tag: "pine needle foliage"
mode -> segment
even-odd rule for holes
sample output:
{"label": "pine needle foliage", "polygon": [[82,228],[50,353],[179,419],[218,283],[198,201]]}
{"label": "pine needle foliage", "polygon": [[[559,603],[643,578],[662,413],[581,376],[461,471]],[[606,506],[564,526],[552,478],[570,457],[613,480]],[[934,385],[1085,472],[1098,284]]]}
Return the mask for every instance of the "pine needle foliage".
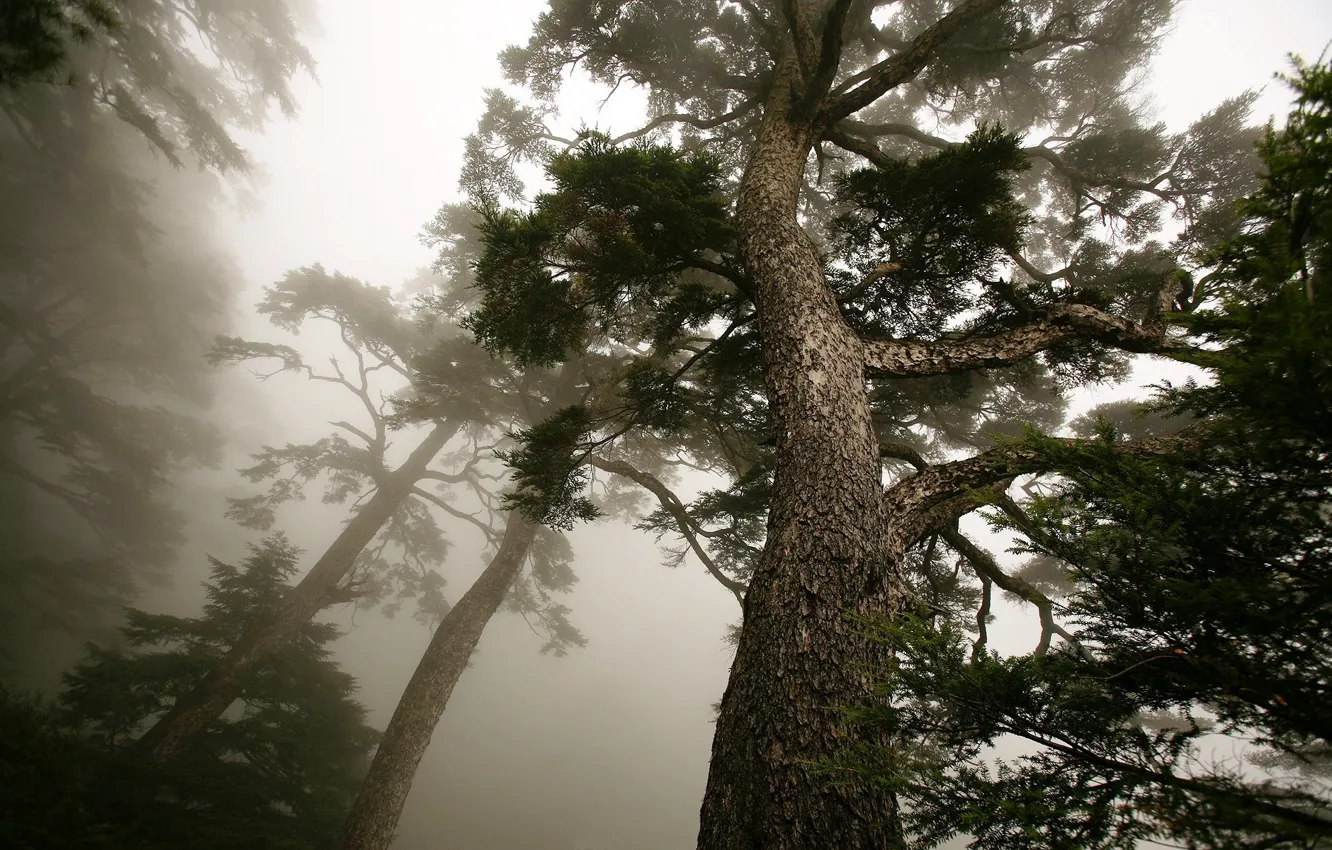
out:
{"label": "pine needle foliage", "polygon": [[123,633],[125,648],[89,646],[87,658],[65,677],[65,689],[54,706],[7,695],[2,708],[9,715],[1,770],[16,778],[25,777],[24,808],[7,811],[3,826],[13,840],[5,846],[21,847],[282,848],[322,848],[335,837],[379,735],[365,723],[366,711],[354,698],[356,683],[331,660],[329,644],[339,636],[336,626],[315,622],[248,674],[240,699],[178,758],[161,764],[133,758],[129,745],[178,696],[200,680],[236,641],[249,623],[273,611],[297,569],[300,551],[278,534],[251,548],[250,555],[238,566],[214,560],[203,615],[194,619],[132,610]]}

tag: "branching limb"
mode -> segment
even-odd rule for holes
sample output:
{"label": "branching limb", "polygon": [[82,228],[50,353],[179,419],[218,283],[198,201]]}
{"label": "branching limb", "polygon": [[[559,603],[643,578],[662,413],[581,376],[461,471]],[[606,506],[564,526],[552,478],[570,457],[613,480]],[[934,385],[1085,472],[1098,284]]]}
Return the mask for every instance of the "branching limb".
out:
{"label": "branching limb", "polygon": [[[884,500],[885,518],[898,546],[905,547],[940,529],[942,524],[983,504],[995,503],[999,497],[998,488],[1005,487],[1018,475],[1049,471],[1049,461],[1034,448],[1020,443],[1008,443],[967,459],[932,465],[885,490]],[[1200,447],[1207,432],[1205,423],[1198,423],[1175,434],[1113,444],[1114,451],[1129,456],[1155,456],[1194,450]],[[1062,438],[1057,441],[1069,447],[1105,447],[1106,443],[1096,440]]]}
{"label": "branching limb", "polygon": [[454,517],[469,523],[477,527],[485,537],[487,541],[493,543],[499,539],[499,535],[487,524],[478,519],[474,515],[466,513],[452,506],[437,495],[418,487],[413,487],[411,493],[437,507]]}
{"label": "branching limb", "polygon": [[924,68],[939,47],[965,26],[1002,6],[1007,0],[967,0],[917,36],[906,49],[873,66],[865,80],[851,90],[826,100],[821,111],[822,123],[829,124],[845,118],[866,107],[897,86],[912,79]]}
{"label": "branching limb", "polygon": [[711,119],[702,119],[686,113],[673,113],[658,116],[639,129],[611,139],[611,144],[616,145],[642,137],[662,126],[673,123],[684,123],[699,129],[712,129],[740,117],[756,108],[761,102],[760,97],[754,96],[742,101],[735,109]]}
{"label": "branching limb", "polygon": [[835,0],[826,14],[817,55],[817,62],[806,80],[804,93],[799,99],[794,110],[796,120],[802,122],[812,117],[819,104],[827,94],[834,80],[840,62],[843,44],[843,33],[848,13],[853,0]]}
{"label": "branching limb", "polygon": [[814,68],[819,56],[819,46],[814,34],[813,25],[806,10],[806,4],[801,0],[781,0],[781,10],[793,43],[802,78],[809,80],[814,72]]}
{"label": "branching limb", "polygon": [[1032,604],[1038,610],[1042,629],[1040,640],[1034,651],[1035,656],[1044,656],[1048,651],[1053,635],[1058,635],[1090,660],[1091,656],[1074,636],[1055,622],[1053,615],[1053,603],[1051,599],[1030,583],[1020,578],[1006,574],[991,554],[963,535],[954,524],[939,532],[946,542],[966,559],[982,582],[988,581]]}
{"label": "branching limb", "polygon": [[996,335],[945,342],[919,342],[904,340],[865,340],[864,345],[867,372],[876,376],[903,377],[947,374],[981,368],[1001,367],[1021,361],[1069,339],[1089,338],[1126,351],[1141,353],[1160,353],[1192,350],[1188,346],[1165,339],[1163,322],[1138,323],[1085,304],[1060,304],[1050,309],[1044,317]]}
{"label": "branching limb", "polygon": [[656,476],[636,468],[625,462],[589,456],[588,462],[591,466],[629,479],[653,493],[657,498],[661,506],[675,520],[678,531],[712,576],[733,594],[742,607],[747,586],[729,577],[715,563],[698,540],[700,530],[678,497]]}

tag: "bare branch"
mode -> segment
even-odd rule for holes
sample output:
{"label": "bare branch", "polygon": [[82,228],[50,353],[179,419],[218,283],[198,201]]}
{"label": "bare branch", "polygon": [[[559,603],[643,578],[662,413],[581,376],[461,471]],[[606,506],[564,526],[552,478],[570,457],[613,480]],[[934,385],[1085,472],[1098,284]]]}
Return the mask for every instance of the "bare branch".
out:
{"label": "bare branch", "polygon": [[499,536],[489,525],[477,519],[475,515],[468,514],[454,507],[435,494],[429,492],[418,487],[413,487],[410,493],[434,505],[452,516],[474,525],[482,532],[489,543],[497,540]]}
{"label": "bare branch", "polygon": [[1034,652],[1035,656],[1044,656],[1048,651],[1053,635],[1057,634],[1087,658],[1087,652],[1076,638],[1056,623],[1053,617],[1053,601],[1030,583],[1018,577],[1010,576],[1002,570],[992,555],[961,534],[955,524],[940,531],[942,538],[969,562],[978,576],[1023,599],[1038,609],[1042,629],[1041,638]]}
{"label": "bare branch", "polygon": [[595,468],[630,479],[654,494],[662,507],[675,520],[678,531],[712,576],[733,594],[742,607],[747,586],[727,576],[714,562],[698,540],[699,529],[678,497],[657,477],[623,462],[595,457],[589,457],[587,462]]}

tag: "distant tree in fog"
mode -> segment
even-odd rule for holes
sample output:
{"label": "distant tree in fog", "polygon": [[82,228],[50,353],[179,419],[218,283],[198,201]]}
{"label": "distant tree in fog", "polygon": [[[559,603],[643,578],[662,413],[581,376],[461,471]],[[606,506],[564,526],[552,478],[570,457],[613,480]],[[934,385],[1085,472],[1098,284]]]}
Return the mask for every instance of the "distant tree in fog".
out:
{"label": "distant tree in fog", "polygon": [[213,560],[203,616],[186,618],[131,611],[121,647],[90,646],[87,658],[65,677],[65,689],[53,707],[4,694],[0,770],[7,778],[0,832],[13,847],[280,848],[323,850],[334,837],[379,735],[365,723],[365,710],[353,698],[355,682],[330,659],[328,644],[339,636],[335,626],[307,622],[297,638],[246,672],[238,701],[212,723],[167,767],[133,758],[129,745],[180,693],[199,681],[250,625],[280,605],[301,553],[278,534],[255,546],[239,567]]}
{"label": "distant tree in fog", "polygon": [[[231,517],[252,528],[269,528],[282,504],[302,498],[322,481],[324,502],[354,506],[348,521],[273,615],[257,621],[197,686],[178,696],[168,713],[138,742],[140,751],[158,760],[176,755],[236,698],[246,670],[297,636],[301,627],[329,604],[352,601],[367,607],[385,603],[391,613],[410,599],[420,620],[432,626],[451,613],[440,572],[447,546],[436,512],[470,525],[505,553],[502,560],[513,567],[498,585],[499,593],[547,636],[547,650],[561,653],[583,640],[551,595],[572,585],[566,544],[553,532],[528,528],[520,546],[502,524],[502,470],[491,453],[531,400],[522,394],[541,382],[517,374],[469,342],[443,317],[424,325],[386,289],[315,267],[294,271],[269,289],[258,311],[287,332],[326,330],[333,355],[304,354],[292,345],[219,337],[209,357],[215,363],[253,363],[265,381],[282,373],[335,387],[347,404],[346,418],[331,422],[332,433],[311,442],[264,448],[242,474],[253,482],[270,482],[267,492],[231,500]],[[442,390],[428,394],[417,390],[414,363],[429,349]],[[405,438],[412,447],[403,461],[389,458],[391,442]]]}
{"label": "distant tree in fog", "polygon": [[[262,126],[273,103],[288,113],[295,108],[289,85],[292,74],[313,67],[285,3],[107,2],[117,18],[114,26],[92,26],[95,3],[23,2],[3,4],[3,37],[23,40],[45,26],[61,56],[58,84],[7,77],[0,89],[0,351],[0,531],[6,542],[0,562],[3,650],[29,643],[34,633],[48,628],[82,637],[112,620],[145,580],[164,578],[186,519],[171,488],[183,470],[218,459],[218,436],[205,414],[210,389],[203,357],[207,339],[223,328],[235,277],[209,234],[207,209],[217,197],[216,175],[242,176],[250,163],[231,133]],[[24,61],[8,40],[0,50],[8,60]]]}

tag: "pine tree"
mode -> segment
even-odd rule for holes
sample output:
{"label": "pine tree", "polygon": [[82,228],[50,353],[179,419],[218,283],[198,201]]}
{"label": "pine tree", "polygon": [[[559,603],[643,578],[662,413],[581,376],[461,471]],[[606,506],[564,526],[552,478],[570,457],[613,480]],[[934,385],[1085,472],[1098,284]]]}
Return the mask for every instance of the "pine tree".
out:
{"label": "pine tree", "polygon": [[[550,452],[516,458],[517,481],[532,488],[529,517],[551,515],[551,500],[585,516],[577,478],[589,453],[641,432],[663,440],[683,461],[724,473],[733,483],[684,513],[682,528],[697,538],[714,533],[745,578],[743,630],[718,720],[699,847],[884,847],[897,841],[892,798],[862,787],[827,784],[806,769],[843,746],[835,708],[867,693],[862,671],[884,655],[846,615],[901,615],[913,610],[915,591],[907,571],[929,541],[1021,474],[1048,462],[1023,445],[994,445],[987,433],[1014,432],[1021,418],[1057,426],[1066,387],[1125,374],[1124,352],[1161,352],[1183,345],[1164,315],[1191,254],[1232,231],[1231,201],[1245,190],[1246,97],[1228,102],[1180,135],[1143,123],[1122,82],[1149,56],[1171,13],[1169,0],[860,3],[684,0],[671,3],[558,2],[538,19],[531,42],[501,57],[511,82],[527,89],[529,104],[496,91],[469,146],[463,184],[483,214],[472,329],[485,345],[532,366],[593,355],[619,360],[611,403],[564,414],[564,464]],[[576,66],[609,88],[636,84],[647,96],[650,120],[636,132],[562,137],[548,127],[565,70]],[[546,160],[552,188],[523,211],[502,208],[523,198],[516,163]],[[462,253],[476,240],[447,209],[434,232]],[[1167,202],[1180,212],[1184,232],[1170,245],[1154,240]],[[1129,455],[1160,451],[1169,439],[1118,446]],[[981,454],[934,464],[961,449]]]}
{"label": "pine tree", "polygon": [[203,615],[193,619],[131,610],[122,648],[89,647],[89,656],[68,674],[57,706],[47,711],[13,698],[5,706],[33,735],[6,748],[6,769],[29,771],[51,786],[24,791],[34,798],[26,811],[10,811],[6,828],[13,832],[16,846],[252,847],[321,848],[333,840],[379,735],[365,723],[365,709],[354,700],[355,682],[331,661],[328,645],[339,636],[335,626],[308,622],[295,639],[247,673],[238,700],[173,762],[164,766],[135,758],[131,744],[144,728],[208,672],[256,619],[269,615],[290,591],[287,582],[296,573],[300,551],[276,534],[254,547],[239,567],[213,560]]}
{"label": "pine tree", "polygon": [[[919,847],[967,832],[977,847],[1131,848],[1146,840],[1214,848],[1323,846],[1332,839],[1332,723],[1332,528],[1328,516],[1332,342],[1328,296],[1317,284],[1330,259],[1332,205],[1326,190],[1332,175],[1332,66],[1297,66],[1297,108],[1282,130],[1270,127],[1260,147],[1265,173],[1262,187],[1239,205],[1245,219],[1241,233],[1211,250],[1189,325],[1213,344],[1187,358],[1209,368],[1211,382],[1164,388],[1154,405],[1202,420],[1208,433],[1200,452],[1132,459],[1114,451],[1115,428],[1102,419],[1102,444],[1072,447],[1032,435],[1025,441],[1062,473],[1055,490],[1024,505],[1002,503],[1004,525],[1020,534],[1021,548],[1045,558],[1060,576],[1066,642],[1054,652],[1007,658],[972,650],[955,625],[922,619],[885,626],[879,634],[898,655],[882,686],[880,702],[856,713],[895,745],[864,751],[853,769],[902,795],[909,804],[908,825]],[[984,748],[1007,734],[1036,745],[1034,754],[989,765]],[[1244,744],[1244,761],[1228,758]]]}

